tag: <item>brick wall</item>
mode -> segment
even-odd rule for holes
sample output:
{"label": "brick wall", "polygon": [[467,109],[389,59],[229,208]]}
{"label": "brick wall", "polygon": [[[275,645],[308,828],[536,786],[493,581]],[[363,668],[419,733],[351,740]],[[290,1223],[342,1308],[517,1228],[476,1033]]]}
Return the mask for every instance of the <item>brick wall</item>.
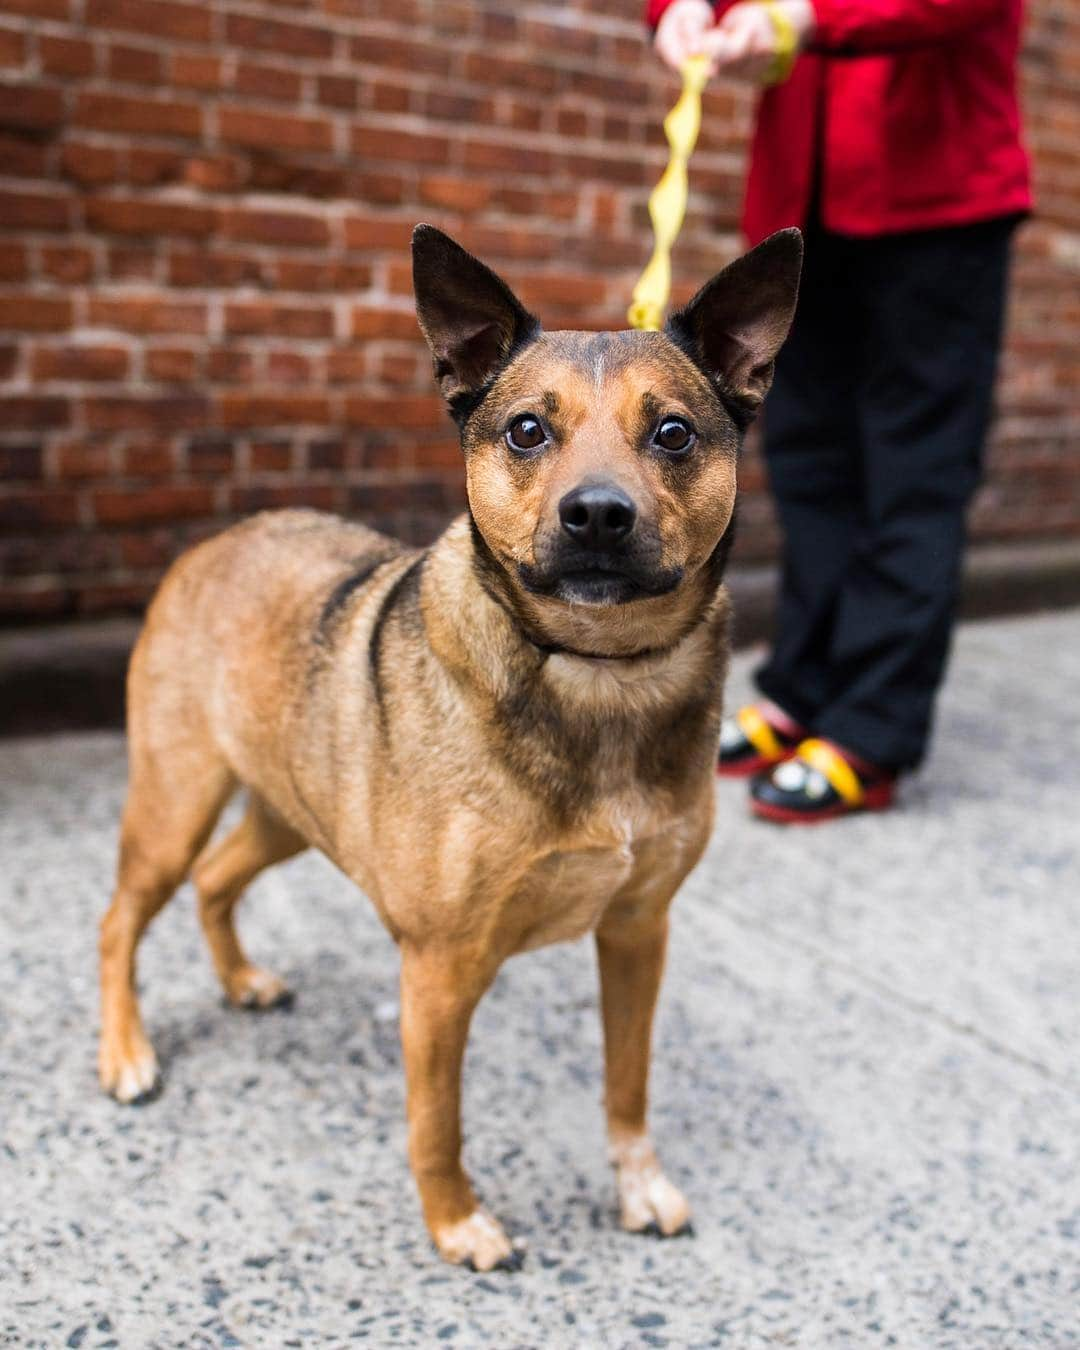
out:
{"label": "brick wall", "polygon": [[[658,126],[673,89],[647,50],[636,0],[469,3],[435,0],[0,0],[0,615],[10,619],[138,608],[176,551],[245,512],[294,502],[333,508],[423,540],[463,503],[454,434],[434,394],[412,313],[406,241],[417,219],[438,222],[504,273],[550,326],[618,326],[648,246],[644,200],[665,159]],[[1080,291],[1080,15],[1077,0],[1035,0],[1026,48],[1025,87],[1043,214],[1023,235],[991,475],[974,514],[980,535],[1005,538],[1080,531],[1080,440],[1076,433]],[[690,289],[732,256],[750,104],[740,90],[711,90],[676,273]],[[744,464],[743,557],[768,557],[775,535],[755,455]]]}

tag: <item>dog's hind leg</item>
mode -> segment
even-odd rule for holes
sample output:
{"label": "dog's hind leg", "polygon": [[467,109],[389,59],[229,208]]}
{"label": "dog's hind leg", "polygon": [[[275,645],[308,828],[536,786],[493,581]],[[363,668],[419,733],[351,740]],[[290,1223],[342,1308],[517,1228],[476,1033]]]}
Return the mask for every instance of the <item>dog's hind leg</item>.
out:
{"label": "dog's hind leg", "polygon": [[223,840],[210,846],[196,861],[191,873],[199,896],[199,916],[214,966],[229,1001],[238,1006],[263,1009],[287,1004],[292,997],[282,979],[248,961],[234,926],[234,909],[244,889],[259,872],[308,848],[307,841],[271,811],[260,798],[252,794],[242,821]]}
{"label": "dog's hind leg", "polygon": [[207,739],[189,737],[166,748],[147,745],[133,726],[129,788],[122,826],[117,884],[112,903],[100,925],[100,963],[102,1024],[98,1072],[103,1089],[124,1103],[146,1100],[158,1086],[159,1073],[155,1054],[143,1028],[135,986],[136,948],[146,928],[187,874],[192,861],[208,837],[235,784],[232,774]]}

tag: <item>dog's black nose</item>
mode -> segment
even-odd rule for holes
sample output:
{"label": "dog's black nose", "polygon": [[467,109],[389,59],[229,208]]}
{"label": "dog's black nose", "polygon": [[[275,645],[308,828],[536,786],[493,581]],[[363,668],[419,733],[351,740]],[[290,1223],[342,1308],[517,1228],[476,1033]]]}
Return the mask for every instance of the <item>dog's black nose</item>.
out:
{"label": "dog's black nose", "polygon": [[612,485],[586,484],[573,489],[562,498],[559,504],[559,516],[563,531],[582,547],[603,551],[612,549],[622,543],[633,529],[637,512],[633,501],[620,489]]}

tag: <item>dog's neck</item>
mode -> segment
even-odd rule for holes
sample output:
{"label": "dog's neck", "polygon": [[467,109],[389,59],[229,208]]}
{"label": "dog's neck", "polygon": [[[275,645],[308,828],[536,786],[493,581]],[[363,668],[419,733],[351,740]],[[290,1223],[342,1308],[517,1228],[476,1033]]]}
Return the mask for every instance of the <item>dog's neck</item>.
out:
{"label": "dog's neck", "polygon": [[586,712],[580,696],[598,680],[609,712],[616,713],[620,689],[627,693],[627,714],[652,682],[664,685],[666,698],[678,698],[711,683],[713,666],[721,666],[730,603],[719,582],[706,567],[691,594],[680,599],[665,596],[661,603],[670,610],[667,624],[648,624],[636,629],[626,622],[612,645],[608,629],[595,636],[587,631],[593,612],[583,607],[571,631],[552,632],[549,626],[541,627],[518,599],[497,562],[479,550],[468,518],[463,516],[454,522],[432,548],[423,573],[421,604],[429,640],[442,665],[468,683],[479,681],[496,700],[505,694],[507,682],[539,688],[538,681]]}

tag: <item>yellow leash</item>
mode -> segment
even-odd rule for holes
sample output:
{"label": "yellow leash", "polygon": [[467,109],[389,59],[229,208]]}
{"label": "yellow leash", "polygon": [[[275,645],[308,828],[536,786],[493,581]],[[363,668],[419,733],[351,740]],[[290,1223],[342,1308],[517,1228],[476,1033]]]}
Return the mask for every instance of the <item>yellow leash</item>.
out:
{"label": "yellow leash", "polygon": [[687,162],[697,140],[701,119],[701,95],[709,79],[709,62],[707,56],[690,57],[683,67],[683,88],[679,98],[662,123],[671,150],[668,165],[649,199],[648,207],[654,233],[654,251],[635,287],[627,318],[633,328],[649,331],[659,331],[671,290],[671,249],[684,221],[688,195]]}
{"label": "yellow leash", "polygon": [[[701,120],[701,96],[709,78],[709,59],[701,54],[689,57],[682,69],[683,87],[679,98],[662,123],[671,150],[668,165],[649,198],[648,207],[654,234],[654,251],[634,289],[627,317],[632,328],[655,332],[661,328],[671,289],[671,250],[683,223],[688,199],[688,161],[698,138]],[[785,81],[789,76],[797,54],[798,40],[793,23],[772,0],[762,0],[776,34],[777,52],[764,83],[775,84]]]}

